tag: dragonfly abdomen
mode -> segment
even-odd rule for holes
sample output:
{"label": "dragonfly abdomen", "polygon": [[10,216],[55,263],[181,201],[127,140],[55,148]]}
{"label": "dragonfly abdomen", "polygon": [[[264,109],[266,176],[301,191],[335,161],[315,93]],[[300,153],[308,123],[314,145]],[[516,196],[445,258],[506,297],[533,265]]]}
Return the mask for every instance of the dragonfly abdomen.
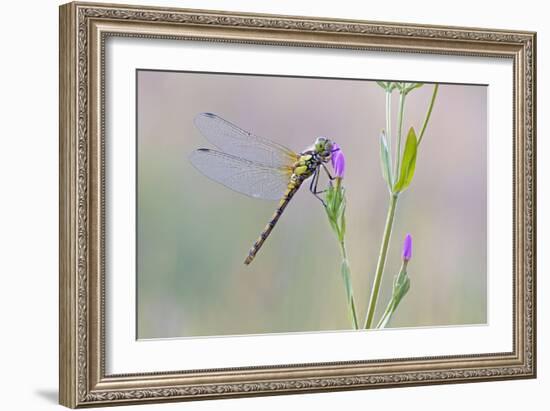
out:
{"label": "dragonfly abdomen", "polygon": [[267,224],[258,238],[251,248],[244,262],[247,266],[251,263],[262,246],[270,234],[287,206],[292,198],[299,188],[303,180],[297,179],[290,182],[286,191],[281,199],[279,204],[271,219]]}

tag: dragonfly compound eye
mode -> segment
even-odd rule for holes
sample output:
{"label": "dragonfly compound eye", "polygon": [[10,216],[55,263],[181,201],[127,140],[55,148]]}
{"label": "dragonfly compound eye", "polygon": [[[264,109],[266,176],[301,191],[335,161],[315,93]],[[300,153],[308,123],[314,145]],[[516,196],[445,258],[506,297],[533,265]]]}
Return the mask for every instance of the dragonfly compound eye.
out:
{"label": "dragonfly compound eye", "polygon": [[315,151],[320,154],[325,153],[328,140],[328,139],[324,137],[318,137],[315,142]]}

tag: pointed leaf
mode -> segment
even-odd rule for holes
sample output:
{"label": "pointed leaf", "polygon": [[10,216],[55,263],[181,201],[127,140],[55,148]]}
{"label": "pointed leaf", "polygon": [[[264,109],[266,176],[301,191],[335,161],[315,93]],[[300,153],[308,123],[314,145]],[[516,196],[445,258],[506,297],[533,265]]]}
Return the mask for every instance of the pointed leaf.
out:
{"label": "pointed leaf", "polygon": [[408,278],[407,271],[405,264],[402,264],[400,271],[396,277],[394,279],[393,290],[394,294],[398,288],[402,286],[406,279]]}
{"label": "pointed leaf", "polygon": [[402,162],[399,174],[399,178],[394,187],[394,192],[400,192],[407,188],[410,184],[414,175],[416,162],[417,150],[417,141],[416,134],[413,128],[411,127],[408,133],[403,154]]}
{"label": "pointed leaf", "polygon": [[406,295],[410,288],[410,278],[407,276],[404,283],[401,288],[401,299]]}
{"label": "pointed leaf", "polygon": [[346,223],[345,212],[345,208],[344,206],[344,211],[342,214],[340,224],[340,241],[343,241],[346,231]]}
{"label": "pointed leaf", "polygon": [[339,220],[344,213],[346,204],[345,202],[344,189],[341,185],[337,191],[336,203],[337,209],[337,217]]}
{"label": "pointed leaf", "polygon": [[331,226],[331,227],[335,233],[338,233],[338,228],[337,224],[334,219],[329,216],[329,222]]}
{"label": "pointed leaf", "polygon": [[383,177],[387,184],[388,188],[391,193],[391,183],[392,179],[391,166],[390,154],[388,149],[386,137],[383,131],[380,136],[380,158],[382,170]]}
{"label": "pointed leaf", "polygon": [[411,83],[405,88],[404,93],[408,94],[411,91],[418,88],[422,87],[425,84],[423,83]]}
{"label": "pointed leaf", "polygon": [[394,287],[391,299],[387,307],[384,315],[381,319],[376,328],[384,328],[388,325],[399,305],[402,300],[409,290],[410,288],[410,280],[406,273],[406,271],[402,271],[394,280]]}

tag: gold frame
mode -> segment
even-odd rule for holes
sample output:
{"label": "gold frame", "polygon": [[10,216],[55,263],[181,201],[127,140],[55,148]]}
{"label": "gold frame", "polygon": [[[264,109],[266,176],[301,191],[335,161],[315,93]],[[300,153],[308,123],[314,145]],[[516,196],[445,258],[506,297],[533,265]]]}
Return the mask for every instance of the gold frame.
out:
{"label": "gold frame", "polygon": [[[536,33],[527,32],[325,19],[299,17],[84,3],[69,3],[60,8],[60,403],[69,407],[98,406],[119,404],[280,394],[523,378],[534,378],[536,374],[536,140],[535,119]],[[513,352],[474,355],[315,364],[121,375],[105,375],[104,324],[104,131],[103,127],[104,103],[104,42],[110,36],[199,40],[294,46],[322,47],[496,57],[513,59],[514,121],[514,305]]]}

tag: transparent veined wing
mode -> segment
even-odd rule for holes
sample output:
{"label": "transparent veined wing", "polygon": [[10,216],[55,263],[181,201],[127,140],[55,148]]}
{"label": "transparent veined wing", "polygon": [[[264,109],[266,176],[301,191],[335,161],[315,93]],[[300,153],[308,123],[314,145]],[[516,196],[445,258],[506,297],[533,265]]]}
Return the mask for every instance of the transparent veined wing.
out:
{"label": "transparent veined wing", "polygon": [[283,146],[270,140],[254,135],[244,130],[212,113],[201,113],[195,117],[194,122],[199,131],[215,146],[223,152],[258,163],[273,167],[282,167],[291,165],[298,159],[298,154]]}
{"label": "transparent veined wing", "polygon": [[234,156],[229,154],[207,149],[199,149],[192,152],[189,159],[194,167],[209,178],[233,190],[251,197],[269,200],[276,200],[281,199],[287,187],[292,172],[290,167],[272,167]]}

